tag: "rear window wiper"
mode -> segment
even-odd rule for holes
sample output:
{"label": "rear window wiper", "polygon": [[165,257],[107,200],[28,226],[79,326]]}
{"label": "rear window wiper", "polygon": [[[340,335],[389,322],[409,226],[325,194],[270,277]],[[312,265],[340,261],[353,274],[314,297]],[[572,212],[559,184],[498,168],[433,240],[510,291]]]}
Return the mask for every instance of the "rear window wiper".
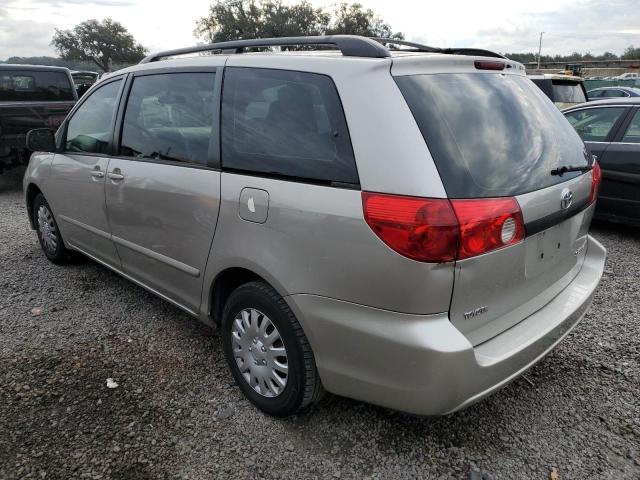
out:
{"label": "rear window wiper", "polygon": [[568,166],[562,166],[551,170],[550,174],[560,176],[564,175],[565,173],[576,172],[585,172],[589,171],[594,167],[590,166],[584,166],[574,167],[570,165]]}

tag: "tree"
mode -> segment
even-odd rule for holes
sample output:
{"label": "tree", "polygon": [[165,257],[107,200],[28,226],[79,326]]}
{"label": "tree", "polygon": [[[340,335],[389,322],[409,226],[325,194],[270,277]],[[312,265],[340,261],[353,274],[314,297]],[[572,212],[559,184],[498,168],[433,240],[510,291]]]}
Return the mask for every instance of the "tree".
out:
{"label": "tree", "polygon": [[357,3],[350,4],[342,3],[335,12],[330,26],[326,33],[329,34],[347,34],[360,35],[370,37],[394,38],[399,40],[404,39],[404,34],[400,32],[393,32],[389,24],[387,24],[370,9],[364,9],[362,5]]}
{"label": "tree", "polygon": [[320,8],[315,8],[306,1],[291,5],[285,4],[280,0],[235,0],[229,1],[219,0],[214,4],[210,5],[208,16],[202,18],[196,22],[195,34],[202,37],[211,42],[215,42],[231,40],[304,35],[319,35],[323,33],[329,22],[329,16]]}
{"label": "tree", "polygon": [[621,59],[640,59],[640,48],[636,48],[632,45],[625,49],[625,50],[621,57]]}
{"label": "tree", "polygon": [[281,0],[219,0],[210,5],[208,15],[199,19],[196,23],[195,35],[211,42],[245,39],[292,36],[302,36],[332,34],[338,33],[403,38],[402,33],[393,33],[389,25],[385,23],[370,9],[365,9],[359,4],[349,4],[343,3],[333,12],[314,7],[306,0],[291,4],[286,4]]}
{"label": "tree", "polygon": [[51,43],[63,59],[67,60],[84,61],[92,62],[104,71],[109,71],[112,63],[135,63],[141,60],[146,52],[145,48],[139,44],[123,25],[111,19],[106,19],[101,22],[92,19],[81,23],[71,30],[56,30]]}
{"label": "tree", "polygon": [[619,59],[619,57],[613,53],[606,51],[608,52],[604,52],[604,54],[597,56],[596,57],[597,60],[615,60]]}

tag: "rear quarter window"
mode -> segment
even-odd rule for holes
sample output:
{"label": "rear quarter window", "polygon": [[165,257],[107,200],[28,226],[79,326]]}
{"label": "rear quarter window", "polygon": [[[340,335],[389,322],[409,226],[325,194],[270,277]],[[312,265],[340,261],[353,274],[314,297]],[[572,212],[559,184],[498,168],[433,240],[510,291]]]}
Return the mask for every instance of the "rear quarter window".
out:
{"label": "rear quarter window", "polygon": [[358,177],[348,131],[341,103],[333,81],[328,76],[310,73],[256,68],[228,67],[225,71],[221,118],[222,167],[227,169],[329,183],[333,182],[358,184]]}

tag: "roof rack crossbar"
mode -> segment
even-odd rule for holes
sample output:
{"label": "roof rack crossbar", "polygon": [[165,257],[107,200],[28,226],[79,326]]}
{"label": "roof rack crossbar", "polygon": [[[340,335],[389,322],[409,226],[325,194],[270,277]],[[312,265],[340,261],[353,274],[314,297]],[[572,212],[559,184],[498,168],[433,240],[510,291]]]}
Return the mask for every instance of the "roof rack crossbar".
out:
{"label": "roof rack crossbar", "polygon": [[159,52],[150,55],[141,60],[140,63],[150,63],[168,57],[194,53],[215,51],[220,50],[223,54],[234,53],[241,53],[248,48],[277,46],[328,45],[334,45],[345,56],[376,58],[386,58],[390,56],[390,52],[380,43],[369,38],[351,35],[329,35],[327,36],[284,37],[261,39],[253,39],[221,42]]}

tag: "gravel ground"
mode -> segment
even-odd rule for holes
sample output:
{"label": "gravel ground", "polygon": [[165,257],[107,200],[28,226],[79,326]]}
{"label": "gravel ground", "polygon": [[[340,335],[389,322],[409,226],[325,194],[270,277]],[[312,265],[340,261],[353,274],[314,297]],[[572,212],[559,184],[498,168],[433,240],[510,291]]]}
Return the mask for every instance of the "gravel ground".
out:
{"label": "gravel ground", "polygon": [[[606,272],[587,317],[559,347],[528,374],[531,384],[521,378],[488,399],[464,411],[443,418],[418,418],[331,395],[308,412],[283,421],[265,416],[243,398],[226,367],[218,333],[90,260],[59,268],[46,261],[26,220],[18,171],[0,178],[0,478],[102,478],[125,479],[168,478],[363,478],[548,479],[556,476],[561,479],[640,479],[640,281],[640,230],[605,224],[594,224],[593,233],[608,249]],[[118,388],[106,388],[106,378],[113,378]]]}

